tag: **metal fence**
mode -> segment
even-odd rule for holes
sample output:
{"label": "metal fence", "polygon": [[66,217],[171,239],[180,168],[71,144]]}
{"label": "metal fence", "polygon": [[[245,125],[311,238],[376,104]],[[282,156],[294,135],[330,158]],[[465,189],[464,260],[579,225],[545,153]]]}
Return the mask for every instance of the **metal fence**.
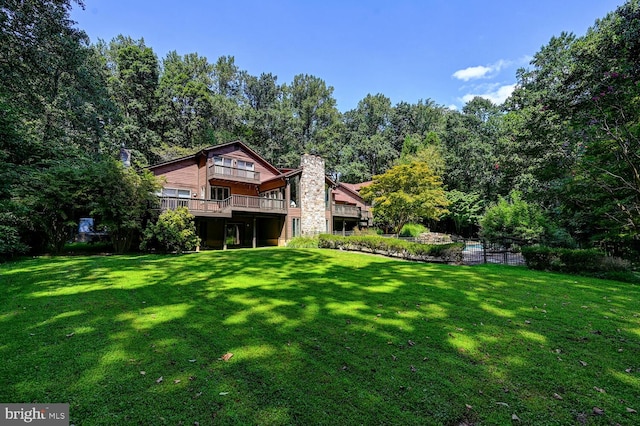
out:
{"label": "metal fence", "polygon": [[[520,250],[522,242],[514,240],[506,240],[501,244],[492,244],[477,240],[464,240],[465,246],[463,253],[463,263],[469,265],[483,264],[488,263],[518,266],[525,265],[525,260]],[[394,234],[382,234],[381,236],[389,238],[395,238],[413,242],[419,242],[419,239],[412,237],[399,237]],[[355,233],[352,231],[335,231],[333,235],[342,235],[349,236]]]}
{"label": "metal fence", "polygon": [[511,265],[517,266],[526,264],[523,256],[520,251],[519,246],[515,244],[509,243],[502,245],[494,244],[490,244],[480,241],[465,241],[465,247],[463,251],[463,262],[470,265],[487,263]]}

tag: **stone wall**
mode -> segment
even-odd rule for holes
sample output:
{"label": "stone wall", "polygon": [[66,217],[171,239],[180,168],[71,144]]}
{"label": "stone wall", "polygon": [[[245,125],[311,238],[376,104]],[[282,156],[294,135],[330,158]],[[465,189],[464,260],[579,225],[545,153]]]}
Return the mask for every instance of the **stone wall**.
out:
{"label": "stone wall", "polygon": [[325,203],[325,165],[324,161],[321,157],[312,155],[304,154],[301,159],[301,163],[302,173],[300,183],[301,235],[308,236],[326,232]]}

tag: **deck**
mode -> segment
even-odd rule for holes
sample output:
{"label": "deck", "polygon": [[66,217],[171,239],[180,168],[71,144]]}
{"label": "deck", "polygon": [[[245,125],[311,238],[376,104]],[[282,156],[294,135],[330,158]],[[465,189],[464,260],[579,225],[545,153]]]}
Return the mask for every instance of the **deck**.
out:
{"label": "deck", "polygon": [[238,195],[234,195],[224,200],[211,200],[160,196],[160,208],[162,211],[171,210],[181,207],[187,207],[190,213],[197,217],[213,217],[228,218],[232,217],[233,212],[248,212],[278,214],[286,214],[287,210],[285,205],[284,200],[272,199],[261,197]]}

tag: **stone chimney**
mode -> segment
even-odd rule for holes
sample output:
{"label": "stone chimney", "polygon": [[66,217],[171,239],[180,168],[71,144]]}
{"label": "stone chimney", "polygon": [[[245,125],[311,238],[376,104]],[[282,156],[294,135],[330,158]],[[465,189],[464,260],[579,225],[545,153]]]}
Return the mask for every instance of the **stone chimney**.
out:
{"label": "stone chimney", "polygon": [[301,159],[301,164],[302,172],[300,182],[301,235],[306,236],[310,236],[326,232],[325,199],[325,164],[322,158],[314,155],[304,154]]}

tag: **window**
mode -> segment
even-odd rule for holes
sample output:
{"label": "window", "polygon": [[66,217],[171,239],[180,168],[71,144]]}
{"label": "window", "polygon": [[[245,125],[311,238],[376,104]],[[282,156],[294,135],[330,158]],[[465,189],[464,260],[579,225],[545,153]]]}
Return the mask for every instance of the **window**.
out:
{"label": "window", "polygon": [[214,157],[214,164],[215,168],[214,170],[216,174],[231,175],[232,173],[232,161],[230,158],[220,157]]}
{"label": "window", "polygon": [[188,198],[192,197],[191,196],[191,191],[187,189],[163,188],[162,191],[161,195],[167,197]]}
{"label": "window", "polygon": [[211,199],[214,200],[225,200],[229,198],[230,196],[230,188],[226,187],[212,186],[211,189]]}
{"label": "window", "polygon": [[290,179],[290,201],[291,207],[299,207],[300,205],[299,192],[300,178],[299,176],[295,176]]}
{"label": "window", "polygon": [[[188,207],[191,196],[191,191],[188,189],[163,188],[160,195],[166,197],[175,198],[162,203],[168,208],[173,209],[179,207]],[[175,200],[176,197],[180,200]]]}
{"label": "window", "polygon": [[292,221],[292,237],[296,237],[300,236],[300,218],[293,218]]}
{"label": "window", "polygon": [[254,163],[252,162],[248,162],[240,160],[238,160],[237,163],[237,168],[241,170],[254,171]]}
{"label": "window", "polygon": [[243,177],[251,178],[255,178],[254,167],[254,163],[241,160],[237,160],[236,165],[237,170],[238,168],[238,176]]}

